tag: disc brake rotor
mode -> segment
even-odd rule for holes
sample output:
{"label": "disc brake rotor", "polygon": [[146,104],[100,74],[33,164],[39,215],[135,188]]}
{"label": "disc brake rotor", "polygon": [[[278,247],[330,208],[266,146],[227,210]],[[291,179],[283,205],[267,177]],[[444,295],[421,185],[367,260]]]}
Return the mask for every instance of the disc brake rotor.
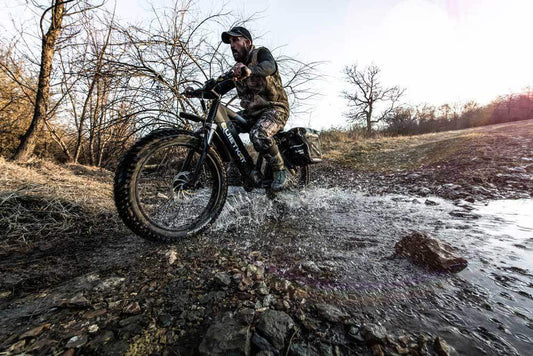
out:
{"label": "disc brake rotor", "polygon": [[171,193],[173,200],[181,200],[189,198],[195,195],[194,187],[190,187],[188,184],[189,183],[192,172],[188,171],[182,171],[177,174],[172,180]]}

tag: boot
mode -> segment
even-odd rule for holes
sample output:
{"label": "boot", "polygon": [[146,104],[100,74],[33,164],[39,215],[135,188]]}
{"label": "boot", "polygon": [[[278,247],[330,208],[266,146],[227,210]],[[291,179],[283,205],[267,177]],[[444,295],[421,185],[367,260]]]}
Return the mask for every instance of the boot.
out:
{"label": "boot", "polygon": [[284,189],[286,185],[287,181],[287,170],[285,169],[281,169],[283,170],[273,172],[273,179],[272,183],[271,188],[273,191],[278,192]]}
{"label": "boot", "polygon": [[271,187],[273,191],[281,191],[286,186],[286,182],[287,174],[284,164],[283,159],[276,144],[269,149],[269,152],[264,155],[273,172],[273,179]]}
{"label": "boot", "polygon": [[260,172],[254,169],[250,172],[250,178],[255,186],[259,186],[262,180]]}

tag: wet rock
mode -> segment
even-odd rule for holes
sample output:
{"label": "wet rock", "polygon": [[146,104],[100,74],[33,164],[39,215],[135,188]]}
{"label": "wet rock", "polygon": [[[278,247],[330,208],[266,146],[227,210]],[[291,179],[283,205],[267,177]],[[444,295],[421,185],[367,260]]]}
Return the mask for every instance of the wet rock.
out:
{"label": "wet rock", "polygon": [[416,264],[424,266],[434,270],[452,272],[458,272],[464,269],[468,263],[464,258],[456,256],[453,248],[449,245],[430,237],[424,233],[414,232],[411,234],[403,237],[395,246],[395,251],[397,255],[406,257]]}
{"label": "wet rock", "polygon": [[176,250],[172,249],[168,251],[166,255],[168,258],[168,263],[171,265],[175,263],[177,259],[177,254]]}
{"label": "wet rock", "polygon": [[294,288],[289,291],[289,295],[291,299],[298,300],[304,300],[306,297],[307,299],[308,293],[304,289],[298,288]]}
{"label": "wet rock", "polygon": [[310,351],[310,354],[313,354],[314,351],[316,355],[333,356],[334,356],[333,349],[332,345],[324,343],[320,343],[318,346],[318,350],[315,351],[312,347]]}
{"label": "wet rock", "polygon": [[438,336],[437,336],[434,341],[434,347],[435,351],[438,356],[449,356],[450,354],[450,348],[446,342],[445,340]]}
{"label": "wet rock", "polygon": [[262,303],[263,305],[263,307],[268,307],[272,305],[276,304],[277,300],[276,297],[271,294],[267,294],[263,299]]}
{"label": "wet rock", "polygon": [[421,187],[416,190],[416,191],[419,195],[424,197],[432,193],[430,189],[425,187]]}
{"label": "wet rock", "polygon": [[181,318],[185,319],[190,322],[194,322],[202,320],[205,314],[205,310],[203,307],[195,308],[194,304],[191,308],[191,310],[187,310],[183,312],[180,316]]}
{"label": "wet rock", "polygon": [[103,333],[95,337],[90,343],[94,345],[104,345],[108,343],[113,340],[114,340],[114,334],[112,331],[108,330]]}
{"label": "wet rock", "polygon": [[41,350],[41,352],[39,352],[44,354],[47,350],[43,350],[43,349],[48,348],[52,345],[56,344],[58,341],[50,339],[45,338],[43,339],[38,340],[29,347],[26,351],[32,352],[40,350]]}
{"label": "wet rock", "polygon": [[104,291],[115,288],[121,284],[125,279],[126,278],[120,277],[110,277],[103,281],[94,288],[97,291]]}
{"label": "wet rock", "polygon": [[141,313],[141,309],[139,303],[137,302],[133,302],[129,304],[123,309],[123,313],[131,315],[136,315]]}
{"label": "wet rock", "polygon": [[467,211],[458,210],[454,210],[450,212],[449,211],[449,215],[456,217],[458,217],[468,219],[479,219],[480,217],[480,215]]}
{"label": "wet rock", "polygon": [[256,330],[272,344],[275,348],[279,350],[283,348],[287,336],[290,330],[294,328],[295,324],[291,317],[283,311],[271,310],[266,310],[260,317],[257,325],[256,326]]}
{"label": "wet rock", "polygon": [[362,326],[360,330],[361,335],[365,341],[367,343],[371,345],[381,343],[383,342],[387,335],[386,329],[382,326],[378,324],[371,323],[367,323]]}
{"label": "wet rock", "polygon": [[332,305],[326,304],[318,304],[314,307],[316,307],[317,313],[323,318],[333,323],[340,323],[350,317],[349,315],[337,307]]}
{"label": "wet rock", "polygon": [[240,323],[244,325],[252,325],[255,314],[255,310],[251,308],[243,308],[239,310],[238,310],[235,316]]}
{"label": "wet rock", "polygon": [[229,286],[231,283],[231,277],[229,274],[221,272],[219,272],[215,274],[214,279],[215,283],[220,286],[225,287]]}
{"label": "wet rock", "polygon": [[255,332],[251,340],[252,344],[256,351],[269,351],[278,354],[277,350],[275,349],[273,345],[264,338]]}
{"label": "wet rock", "polygon": [[19,341],[13,344],[12,344],[8,350],[9,353],[16,354],[20,353],[24,348],[26,344],[26,341],[27,340],[23,339]]}
{"label": "wet rock", "polygon": [[453,184],[454,183],[450,183],[442,185],[442,188],[445,190],[457,190],[461,188],[461,185]]}
{"label": "wet rock", "polygon": [[256,352],[255,356],[274,356],[278,355],[278,354],[271,351],[261,351],[257,353]]}
{"label": "wet rock", "polygon": [[97,310],[93,310],[85,312],[82,316],[83,318],[88,319],[92,319],[106,314],[108,310],[104,309],[99,309]]}
{"label": "wet rock", "polygon": [[316,274],[320,274],[322,271],[315,262],[311,261],[305,261],[301,263],[301,268],[305,271],[309,273]]}
{"label": "wet rock", "polygon": [[268,287],[264,281],[262,281],[256,284],[256,290],[258,294],[264,296],[268,295],[270,291]]}
{"label": "wet rock", "polygon": [[134,324],[145,325],[147,324],[146,316],[142,315],[135,315],[137,316],[133,316],[120,320],[119,322],[119,326],[123,327]]}
{"label": "wet rock", "polygon": [[69,340],[65,346],[67,348],[78,348],[86,344],[88,340],[87,336],[85,335],[80,335],[78,336],[74,336],[70,339]]}
{"label": "wet rock", "polygon": [[308,356],[309,354],[307,345],[303,344],[291,344],[289,348],[289,356]]}
{"label": "wet rock", "polygon": [[199,353],[202,355],[226,355],[230,354],[235,355],[251,355],[251,342],[250,327],[241,325],[231,314],[225,314],[222,318],[211,325],[208,329],[199,347]]}
{"label": "wet rock", "polygon": [[291,288],[293,287],[291,282],[290,281],[286,279],[281,279],[283,280],[279,280],[274,283],[274,289],[280,292],[286,292]]}
{"label": "wet rock", "polygon": [[19,339],[32,338],[39,336],[41,333],[49,329],[50,329],[51,325],[50,323],[46,323],[31,329],[22,334],[19,338]]}
{"label": "wet rock", "polygon": [[170,315],[166,314],[163,314],[158,317],[159,324],[164,327],[167,327],[171,325],[172,323],[172,318]]}
{"label": "wet rock", "polygon": [[288,351],[288,356],[334,356],[341,355],[340,349],[336,347],[332,347],[332,345],[324,343],[314,344],[291,344]]}
{"label": "wet rock", "polygon": [[265,271],[263,266],[259,266],[252,264],[248,264],[246,267],[246,276],[254,280],[262,280],[264,277],[264,271]]}
{"label": "wet rock", "polygon": [[371,348],[373,356],[384,356],[383,350],[382,349],[380,345],[375,344],[374,346],[373,344]]}
{"label": "wet rock", "polygon": [[350,325],[348,329],[348,335],[350,336],[358,342],[360,343],[364,343],[365,340],[364,339],[361,334],[361,330],[359,326],[355,325]]}
{"label": "wet rock", "polygon": [[312,332],[316,331],[320,326],[320,322],[316,319],[312,317],[306,316],[302,321],[301,319],[301,324],[307,331]]}
{"label": "wet rock", "polygon": [[61,304],[62,307],[79,308],[86,308],[90,306],[90,301],[82,294],[84,293],[79,293],[73,297],[62,301]]}
{"label": "wet rock", "polygon": [[72,349],[69,349],[65,351],[60,355],[62,356],[74,356],[75,354],[75,349],[71,348]]}

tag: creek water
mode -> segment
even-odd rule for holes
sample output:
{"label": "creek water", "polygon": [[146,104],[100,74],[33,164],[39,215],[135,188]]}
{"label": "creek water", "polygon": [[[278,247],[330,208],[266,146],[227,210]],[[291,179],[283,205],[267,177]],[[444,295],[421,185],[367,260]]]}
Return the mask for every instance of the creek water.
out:
{"label": "creek water", "polygon": [[[310,188],[300,192],[285,192],[272,201],[260,193],[247,193],[239,188],[231,187],[225,208],[206,238],[229,248],[244,252],[260,251],[267,262],[268,270],[296,282],[303,283],[320,295],[346,308],[357,320],[379,322],[392,333],[399,334],[404,330],[442,336],[460,354],[515,354],[524,355],[533,354],[533,199],[491,201],[484,203],[451,202],[434,197],[424,198],[397,195],[371,196],[359,192],[341,189]],[[414,265],[407,260],[393,256],[395,243],[411,231],[422,231],[455,247],[469,263],[466,269],[456,274],[435,273]]]}

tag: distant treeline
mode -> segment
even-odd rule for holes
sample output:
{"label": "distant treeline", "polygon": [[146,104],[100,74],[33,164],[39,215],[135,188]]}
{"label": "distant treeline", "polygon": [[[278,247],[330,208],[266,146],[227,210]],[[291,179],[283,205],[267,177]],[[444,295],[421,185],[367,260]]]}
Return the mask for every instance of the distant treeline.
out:
{"label": "distant treeline", "polygon": [[462,129],[474,127],[522,120],[533,119],[533,89],[528,89],[524,93],[501,96],[487,105],[481,106],[472,101],[462,105],[456,104],[451,105],[447,104],[438,107],[425,104],[416,106],[402,106],[397,108],[384,119],[385,127],[381,128],[383,132],[394,135],[406,135]]}

